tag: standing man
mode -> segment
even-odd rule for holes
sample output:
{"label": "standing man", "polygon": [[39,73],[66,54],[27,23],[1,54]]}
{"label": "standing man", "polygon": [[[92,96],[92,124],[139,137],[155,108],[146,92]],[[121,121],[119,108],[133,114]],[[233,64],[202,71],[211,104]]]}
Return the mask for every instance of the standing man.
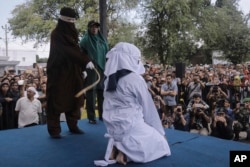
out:
{"label": "standing man", "polygon": [[83,87],[82,67],[83,67],[87,64],[86,68],[94,69],[94,65],[86,55],[81,52],[79,47],[78,32],[76,28],[74,23],[78,17],[76,12],[72,9],[67,7],[63,7],[60,12],[60,17],[58,21],[56,28],[52,32],[51,37],[51,41],[49,58],[47,64],[47,88],[46,92],[47,100],[47,124],[49,133],[52,138],[61,138],[60,131],[61,133],[60,120],[60,114],[65,112],[66,120],[70,133],[79,134],[85,133],[77,127],[77,123],[80,118],[80,109],[83,104],[84,100],[83,96],[75,99],[75,94],[77,94]]}
{"label": "standing man", "polygon": [[[87,115],[90,124],[96,124],[95,108],[96,104],[96,100],[97,98],[98,112],[99,116],[99,120],[102,120],[102,116],[103,110],[102,106],[103,104],[103,85],[104,71],[106,60],[106,54],[108,51],[108,45],[106,40],[101,33],[99,29],[100,25],[99,23],[94,21],[90,21],[88,24],[88,31],[83,37],[80,42],[80,46],[83,52],[85,52],[93,62],[100,75],[101,79],[100,78],[101,81],[97,86],[90,90],[86,92],[86,103]],[[86,86],[96,81],[98,76],[97,75],[95,71],[86,69],[86,73],[87,71],[87,76],[85,84]]]}
{"label": "standing man", "polygon": [[199,94],[202,98],[202,91],[205,87],[205,84],[200,80],[200,76],[198,74],[194,74],[193,77],[193,81],[192,81],[187,85],[188,99],[188,103],[191,100],[194,94]]}
{"label": "standing man", "polygon": [[176,102],[176,96],[178,92],[178,88],[175,82],[173,82],[173,79],[171,74],[167,74],[166,77],[166,83],[164,83],[161,87],[161,94],[166,105],[165,112],[166,110],[165,116],[170,116],[171,118],[174,112],[174,107],[175,107],[177,103]]}

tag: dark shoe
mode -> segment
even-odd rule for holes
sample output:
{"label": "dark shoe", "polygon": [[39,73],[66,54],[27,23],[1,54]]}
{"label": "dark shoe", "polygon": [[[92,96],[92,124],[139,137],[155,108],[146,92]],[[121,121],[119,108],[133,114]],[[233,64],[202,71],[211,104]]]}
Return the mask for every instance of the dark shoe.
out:
{"label": "dark shoe", "polygon": [[236,137],[232,140],[236,141],[239,141],[239,137]]}
{"label": "dark shoe", "polygon": [[63,137],[59,134],[57,135],[51,135],[51,138],[56,139],[61,139]]}
{"label": "dark shoe", "polygon": [[96,120],[89,120],[89,123],[92,124],[96,124]]}
{"label": "dark shoe", "polygon": [[80,130],[82,129],[76,128],[78,129],[70,130],[71,133],[76,134],[84,134],[84,131]]}
{"label": "dark shoe", "polygon": [[103,121],[103,118],[101,117],[98,118],[100,119],[98,120]]}

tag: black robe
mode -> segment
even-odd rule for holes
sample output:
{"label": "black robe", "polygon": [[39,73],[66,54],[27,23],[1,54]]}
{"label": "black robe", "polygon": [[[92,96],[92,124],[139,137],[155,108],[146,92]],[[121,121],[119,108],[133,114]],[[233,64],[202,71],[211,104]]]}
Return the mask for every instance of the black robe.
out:
{"label": "black robe", "polygon": [[77,41],[75,41],[71,35],[63,33],[55,29],[51,35],[51,41],[50,52],[47,64],[47,88],[46,92],[47,100],[47,113],[55,112],[54,113],[72,112],[76,111],[80,112],[80,107],[83,107],[84,97],[75,98],[75,94],[77,94],[83,87],[83,81],[84,83],[82,72],[86,66],[86,64],[91,60],[85,54],[81,52]]}
{"label": "black robe", "polygon": [[[18,98],[19,97],[15,97],[12,93],[8,91],[6,94],[2,94],[4,93],[0,92],[0,101],[2,108],[2,115],[0,117],[0,130],[5,129],[10,129],[17,128],[17,113],[15,112],[15,108],[16,102]],[[8,97],[13,99],[14,100],[9,102],[4,99]]]}

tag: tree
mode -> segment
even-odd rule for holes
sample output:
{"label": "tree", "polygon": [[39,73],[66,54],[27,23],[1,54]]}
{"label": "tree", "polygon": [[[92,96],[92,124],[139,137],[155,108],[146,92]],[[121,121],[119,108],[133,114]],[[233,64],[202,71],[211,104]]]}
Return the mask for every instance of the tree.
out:
{"label": "tree", "polygon": [[[59,15],[60,8],[64,6],[72,7],[79,12],[79,18],[75,24],[82,36],[86,31],[88,21],[93,20],[97,20],[101,17],[100,21],[107,20],[107,37],[111,47],[120,41],[135,43],[141,49],[144,56],[151,59],[155,59],[157,63],[168,64],[178,62],[191,62],[193,59],[198,60],[197,55],[201,56],[200,63],[211,63],[212,50],[218,50],[223,51],[225,58],[234,63],[238,63],[245,60],[249,54],[249,42],[250,34],[248,24],[250,18],[250,14],[244,16],[242,12],[237,10],[238,0],[217,0],[214,7],[209,0],[135,0],[59,0],[31,0],[18,6],[12,12],[13,16],[9,21],[13,36],[22,38],[24,42],[32,40],[36,41],[36,46],[49,41],[50,33],[55,26]],[[99,8],[105,6],[107,1],[107,14],[103,15],[99,13],[102,9]],[[139,21],[133,19],[133,12],[135,16],[139,17]]]}
{"label": "tree", "polygon": [[[12,12],[13,17],[9,21],[10,26],[12,30],[12,35],[16,37],[20,37],[24,42],[32,40],[36,42],[35,47],[40,43],[49,42],[50,32],[54,29],[57,20],[59,16],[60,9],[64,6],[68,6],[74,8],[80,14],[78,15],[83,17],[84,13],[86,18],[95,18],[99,15],[96,14],[98,10],[96,1],[88,0],[62,0],[58,1],[50,0],[42,1],[44,0],[32,0],[16,7]],[[83,27],[82,17],[76,22],[77,27]],[[85,14],[86,11],[91,11],[89,15]]]}
{"label": "tree", "polygon": [[[35,47],[43,43],[49,42],[50,33],[54,28],[57,22],[57,21],[61,7],[66,6],[74,8],[79,14],[79,18],[76,23],[76,26],[80,33],[80,36],[86,32],[87,26],[88,21],[93,20],[99,21],[99,1],[103,3],[100,5],[104,5],[104,0],[56,0],[58,1],[53,0],[31,0],[16,7],[12,12],[12,17],[9,21],[10,26],[12,30],[12,36],[19,37],[25,42],[32,40],[36,42]],[[138,0],[133,0],[129,1],[123,0],[108,0],[107,9],[107,16],[108,36],[109,40],[116,42],[118,41],[113,39],[113,32],[120,29],[120,26],[131,28],[134,27],[132,24],[126,21],[122,21],[125,15],[123,11],[135,8],[140,1]],[[131,37],[134,35],[125,30],[127,34],[122,36]],[[115,17],[116,15],[116,20],[111,20]],[[117,26],[114,29],[114,24]],[[114,46],[114,43],[110,44]]]}
{"label": "tree", "polygon": [[238,0],[225,0],[221,1],[222,0],[218,1],[217,6],[218,19],[220,19],[218,22],[220,28],[217,33],[220,34],[218,41],[221,42],[217,45],[220,51],[221,50],[222,50],[225,58],[235,64],[241,63],[245,61],[247,57],[250,53],[250,30],[247,23],[247,18],[243,17],[243,13],[242,12],[237,10],[238,2]]}
{"label": "tree", "polygon": [[107,4],[106,0],[99,0],[99,7],[100,19],[100,23],[101,27],[100,30],[104,37],[107,39],[107,32],[108,34],[107,27]]}
{"label": "tree", "polygon": [[178,0],[180,1],[170,0],[167,1],[163,0],[149,0],[144,3],[143,9],[146,13],[144,15],[144,22],[146,28],[141,31],[138,35],[139,41],[144,48],[144,55],[148,57],[157,56],[159,63],[165,64],[169,63],[173,63],[179,61],[187,61],[189,57],[195,53],[197,48],[196,43],[195,32],[195,26],[191,12],[190,2],[185,0]]}

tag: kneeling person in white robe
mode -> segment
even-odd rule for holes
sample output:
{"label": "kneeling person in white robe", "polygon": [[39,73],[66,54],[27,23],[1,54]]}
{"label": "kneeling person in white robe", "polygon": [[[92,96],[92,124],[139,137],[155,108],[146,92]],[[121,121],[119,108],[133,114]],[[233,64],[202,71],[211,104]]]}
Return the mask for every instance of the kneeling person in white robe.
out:
{"label": "kneeling person in white robe", "polygon": [[[164,156],[170,156],[171,152],[166,138],[164,129],[161,123],[158,113],[151,96],[148,91],[147,86],[142,76],[141,76],[145,71],[144,67],[140,61],[141,57],[140,50],[132,44],[120,42],[110,51],[107,54],[106,58],[108,59],[106,65],[104,74],[106,76],[104,92],[103,116],[103,120],[107,129],[107,133],[105,136],[109,138],[108,146],[106,152],[105,159],[106,165],[117,162],[120,163],[125,164],[129,161],[144,163],[155,160]],[[103,163],[99,166],[105,166]],[[98,161],[96,161],[96,165],[98,165]]]}

